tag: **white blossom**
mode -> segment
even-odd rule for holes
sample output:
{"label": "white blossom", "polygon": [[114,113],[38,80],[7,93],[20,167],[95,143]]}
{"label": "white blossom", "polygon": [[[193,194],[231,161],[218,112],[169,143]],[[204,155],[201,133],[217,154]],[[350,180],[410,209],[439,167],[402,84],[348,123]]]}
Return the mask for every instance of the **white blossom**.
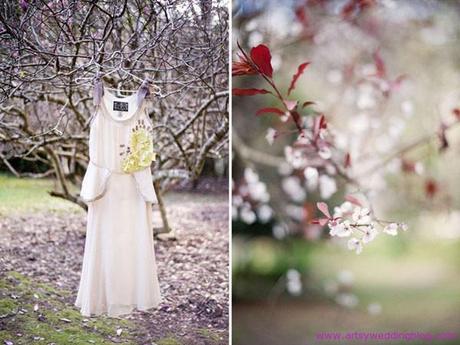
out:
{"label": "white blossom", "polygon": [[[329,133],[327,129],[325,128],[320,128],[319,131],[318,135],[320,139],[325,139],[328,133]],[[328,148],[327,146],[326,148]]]}
{"label": "white blossom", "polygon": [[292,295],[293,295],[297,296],[301,294],[302,290],[302,286],[301,275],[297,270],[293,269],[289,269],[287,272],[286,277],[287,278],[286,285],[287,291]]}
{"label": "white blossom", "polygon": [[245,168],[244,173],[244,177],[246,181],[248,184],[257,182],[259,181],[259,177],[255,171],[253,169],[249,168]]}
{"label": "white blossom", "polygon": [[319,182],[320,194],[322,199],[329,199],[332,195],[336,193],[337,189],[336,180],[331,177],[327,175],[321,175],[319,178]]}
{"label": "white blossom", "polygon": [[233,205],[238,206],[242,205],[243,201],[243,198],[239,195],[233,195],[232,197],[232,201]]}
{"label": "white blossom", "polygon": [[363,247],[362,243],[359,239],[355,238],[351,238],[348,242],[348,248],[349,250],[353,250],[357,253],[355,254],[360,254],[362,251]]}
{"label": "white blossom", "polygon": [[361,135],[365,133],[369,130],[371,126],[371,122],[367,113],[361,113],[356,116],[355,120],[350,122],[349,125],[350,130],[354,133]]}
{"label": "white blossom", "polygon": [[398,233],[398,224],[396,223],[392,223],[384,227],[383,231],[388,234],[394,236],[396,236]]}
{"label": "white blossom", "polygon": [[307,188],[311,191],[316,189],[318,185],[319,179],[319,174],[317,169],[312,167],[306,167],[304,171],[304,174],[306,181]]}
{"label": "white blossom", "polygon": [[352,232],[350,226],[345,222],[330,221],[329,224],[330,232],[329,232],[331,236],[343,237],[347,237],[352,235]]}
{"label": "white blossom", "polygon": [[352,218],[354,222],[360,225],[367,224],[371,222],[370,211],[368,208],[362,207],[356,207],[352,215]]}
{"label": "white blossom", "polygon": [[356,103],[356,106],[360,109],[364,110],[367,109],[371,109],[375,108],[376,104],[377,104],[376,93],[372,85],[368,84],[361,84],[359,87]]}
{"label": "white blossom", "polygon": [[291,204],[287,204],[285,208],[286,214],[291,218],[299,222],[300,222],[304,219],[305,213],[304,214],[305,211],[303,207],[301,206]]}
{"label": "white blossom", "polygon": [[327,76],[328,81],[332,84],[339,84],[342,82],[343,78],[342,72],[338,69],[333,69],[328,71]]}
{"label": "white blossom", "polygon": [[374,240],[378,233],[378,232],[374,226],[372,225],[368,226],[364,229],[364,234],[362,238],[363,243],[365,244],[370,242]]}
{"label": "white blossom", "polygon": [[301,274],[295,269],[289,269],[287,272],[287,279],[290,280],[299,280],[301,276]]}
{"label": "white blossom", "polygon": [[232,205],[232,219],[235,220],[238,218],[238,207],[236,205]]}
{"label": "white blossom", "polygon": [[337,279],[339,283],[346,286],[350,286],[353,284],[354,280],[354,276],[352,272],[348,270],[340,270],[337,275]]}
{"label": "white blossom", "polygon": [[327,160],[331,158],[332,157],[332,153],[329,147],[325,146],[324,146],[319,149],[318,154],[322,159]]}
{"label": "white blossom", "polygon": [[310,141],[310,139],[308,135],[303,131],[299,134],[299,135],[296,140],[296,144],[299,145],[308,145]]}
{"label": "white blossom", "polygon": [[346,201],[339,206],[334,208],[334,218],[343,217],[348,214],[352,212],[353,208],[353,205],[348,201]]}
{"label": "white blossom", "polygon": [[300,183],[300,179],[298,177],[294,176],[290,176],[285,178],[284,178],[282,182],[282,187],[284,191],[288,194],[293,201],[300,202],[304,200],[306,196],[306,192],[305,191],[302,187]]}
{"label": "white blossom", "polygon": [[286,161],[295,169],[299,169],[303,167],[307,164],[307,160],[306,159],[303,155],[301,150],[295,149],[294,148],[290,146],[286,146],[284,150]]}
{"label": "white blossom", "polygon": [[267,188],[265,183],[259,180],[259,176],[255,171],[250,168],[246,168],[244,171],[244,175],[247,185],[240,187],[240,194],[244,195],[247,194],[255,201],[268,202],[270,198]]}
{"label": "white blossom", "polygon": [[256,216],[254,212],[248,207],[244,206],[240,211],[240,218],[243,222],[247,224],[251,224],[255,222],[256,220]]}
{"label": "white blossom", "polygon": [[248,192],[251,198],[256,201],[264,202],[268,202],[270,198],[270,196],[267,190],[266,184],[260,181],[259,181],[254,183],[248,184]]}
{"label": "white blossom", "polygon": [[425,170],[424,166],[422,162],[416,162],[414,167],[415,173],[419,175],[423,175],[423,174]]}
{"label": "white blossom", "polygon": [[382,308],[380,304],[373,302],[375,303],[370,303],[367,308],[369,314],[373,315],[377,315],[381,313],[382,312]]}
{"label": "white blossom", "polygon": [[267,142],[271,145],[273,145],[275,139],[277,134],[277,132],[276,130],[272,128],[268,128],[267,131],[265,138],[266,138]]}
{"label": "white blossom", "polygon": [[291,174],[293,170],[291,165],[285,162],[283,162],[279,165],[278,169],[278,173],[283,176],[286,176]]}
{"label": "white blossom", "polygon": [[401,108],[402,112],[407,116],[405,117],[409,117],[413,115],[414,109],[413,103],[409,100],[408,100],[401,102]]}
{"label": "white blossom", "polygon": [[345,307],[350,308],[356,307],[358,303],[358,299],[355,295],[348,293],[341,293],[337,295],[335,301],[340,305]]}
{"label": "white blossom", "polygon": [[287,122],[289,120],[290,114],[289,112],[285,112],[284,114],[279,117],[282,122]]}
{"label": "white blossom", "polygon": [[279,240],[283,239],[287,235],[288,231],[287,230],[287,226],[283,224],[275,224],[272,228],[272,232],[274,237]]}
{"label": "white blossom", "polygon": [[257,210],[257,215],[259,219],[262,223],[266,223],[267,222],[272,218],[273,212],[271,208],[271,207],[266,204],[263,204],[259,206]]}

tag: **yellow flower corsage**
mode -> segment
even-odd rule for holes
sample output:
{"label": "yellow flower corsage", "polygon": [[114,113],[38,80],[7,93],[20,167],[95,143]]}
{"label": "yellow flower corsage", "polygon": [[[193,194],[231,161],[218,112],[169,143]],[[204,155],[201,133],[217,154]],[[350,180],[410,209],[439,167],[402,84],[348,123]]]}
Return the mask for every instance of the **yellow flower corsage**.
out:
{"label": "yellow flower corsage", "polygon": [[152,138],[150,132],[145,128],[142,127],[134,129],[131,133],[129,148],[124,159],[122,161],[122,170],[126,173],[130,173],[144,169],[150,166],[151,162],[156,160],[156,154],[153,150],[153,143]]}

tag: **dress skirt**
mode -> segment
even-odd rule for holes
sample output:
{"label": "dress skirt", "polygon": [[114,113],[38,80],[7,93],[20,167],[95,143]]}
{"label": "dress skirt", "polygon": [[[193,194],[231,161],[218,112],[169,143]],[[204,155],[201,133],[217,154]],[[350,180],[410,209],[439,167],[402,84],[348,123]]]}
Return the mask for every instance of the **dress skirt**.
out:
{"label": "dress skirt", "polygon": [[145,311],[158,305],[161,299],[154,250],[151,203],[144,200],[133,175],[127,174],[112,174],[108,180],[105,193],[98,199],[88,203],[87,229],[81,280],[75,305],[81,309],[82,315],[87,316],[99,315],[105,313],[114,317],[129,313],[135,309]]}

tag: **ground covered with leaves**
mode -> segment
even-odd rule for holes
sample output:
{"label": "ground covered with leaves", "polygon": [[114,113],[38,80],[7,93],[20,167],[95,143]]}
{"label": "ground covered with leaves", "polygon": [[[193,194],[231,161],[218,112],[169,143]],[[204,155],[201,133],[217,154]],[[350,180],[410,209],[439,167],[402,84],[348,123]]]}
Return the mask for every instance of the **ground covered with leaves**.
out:
{"label": "ground covered with leaves", "polygon": [[[45,192],[46,185],[28,194],[23,189],[29,187],[22,182],[6,194],[10,180],[0,186],[0,301],[0,339],[2,344],[100,344],[215,345],[228,344],[228,198],[224,187],[213,193],[171,192],[167,197],[168,211],[172,227],[177,231],[178,241],[156,241],[155,245],[163,302],[158,309],[148,312],[137,312],[122,318],[110,318],[106,317],[88,318],[81,316],[77,308],[73,306],[79,282],[85,237],[86,214],[72,207],[54,203],[50,204],[36,195]],[[33,211],[31,207],[18,207],[21,196],[13,196],[19,193],[35,200]],[[12,199],[15,204],[8,206]]]}

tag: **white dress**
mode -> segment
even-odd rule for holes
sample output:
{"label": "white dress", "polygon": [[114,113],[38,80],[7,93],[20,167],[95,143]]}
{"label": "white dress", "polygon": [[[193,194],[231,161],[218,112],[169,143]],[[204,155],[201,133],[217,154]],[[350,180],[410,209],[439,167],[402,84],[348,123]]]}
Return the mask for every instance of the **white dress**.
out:
{"label": "white dress", "polygon": [[[144,311],[157,306],[161,300],[154,250],[152,223],[152,204],[157,202],[152,180],[150,166],[152,159],[152,124],[146,112],[145,101],[136,102],[137,94],[120,98],[105,90],[90,128],[89,150],[90,162],[82,183],[81,198],[88,204],[87,228],[82,271],[78,294],[75,304],[84,316],[91,316],[106,313],[110,316],[117,316],[130,313],[134,308]],[[124,103],[125,111],[113,111],[121,108],[114,103]]]}

